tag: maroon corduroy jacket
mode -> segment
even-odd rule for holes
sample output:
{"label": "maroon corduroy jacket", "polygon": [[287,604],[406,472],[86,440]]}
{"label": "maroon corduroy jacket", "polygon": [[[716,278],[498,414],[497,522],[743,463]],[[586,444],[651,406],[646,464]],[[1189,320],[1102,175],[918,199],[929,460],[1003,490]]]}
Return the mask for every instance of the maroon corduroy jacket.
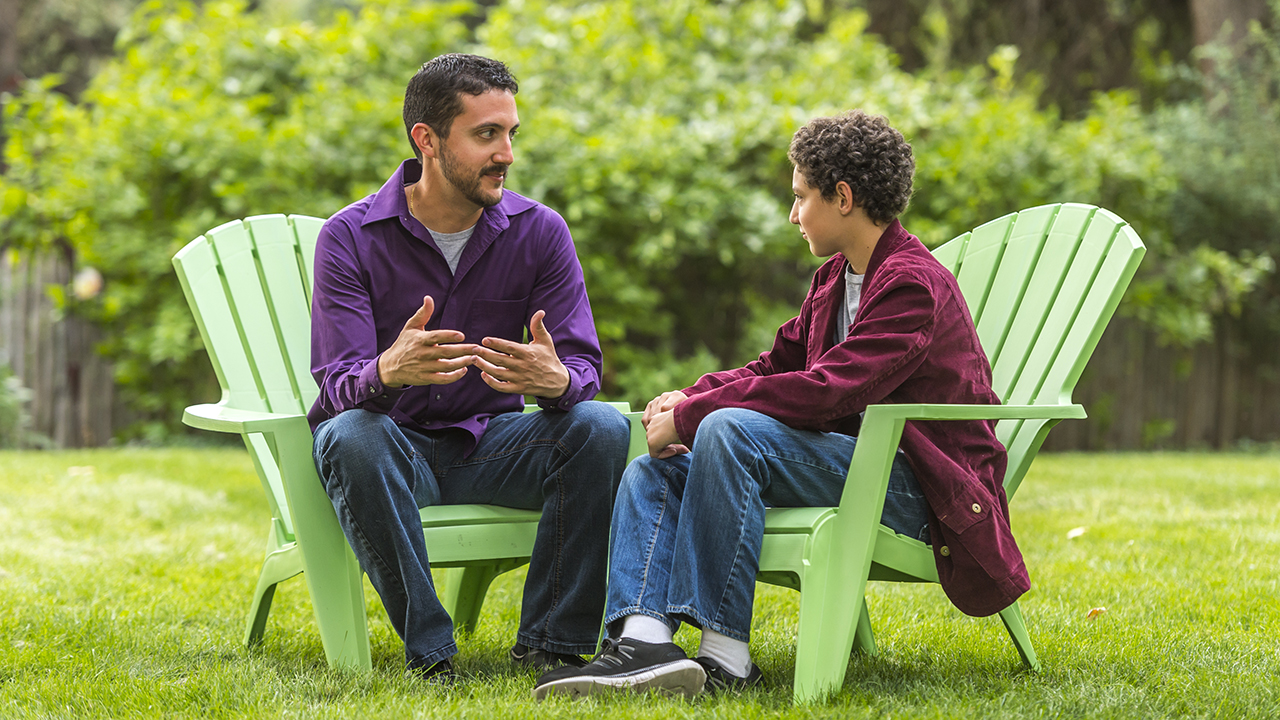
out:
{"label": "maroon corduroy jacket", "polygon": [[[819,268],[799,315],[779,328],[773,348],[743,368],[707,374],[685,391],[689,399],[675,407],[674,421],[682,443],[691,446],[701,420],[718,408],[737,407],[758,411],[795,428],[857,435],[861,412],[872,403],[917,403],[1001,404],[991,386],[991,370],[955,278],[896,220],[883,233],[868,263],[861,300],[846,341],[832,345],[838,307],[844,300],[844,256],[837,254]],[[941,585],[955,606],[969,615],[984,616],[1003,610],[1030,587],[1029,577],[1009,525],[1007,500],[1002,484],[1008,456],[994,434],[994,421],[907,421],[900,445],[911,463],[931,510],[931,537]]]}

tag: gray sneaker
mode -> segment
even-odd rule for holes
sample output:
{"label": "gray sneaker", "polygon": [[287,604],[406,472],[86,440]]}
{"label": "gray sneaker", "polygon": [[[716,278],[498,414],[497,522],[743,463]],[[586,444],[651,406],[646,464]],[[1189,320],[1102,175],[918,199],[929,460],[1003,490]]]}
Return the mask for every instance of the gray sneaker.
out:
{"label": "gray sneaker", "polygon": [[554,694],[577,698],[603,692],[626,690],[638,692],[653,691],[690,697],[702,691],[707,676],[702,665],[688,658],[675,643],[652,644],[628,638],[616,640],[605,639],[600,653],[584,667],[562,667],[544,674],[538,681],[532,692],[534,699],[541,700]]}

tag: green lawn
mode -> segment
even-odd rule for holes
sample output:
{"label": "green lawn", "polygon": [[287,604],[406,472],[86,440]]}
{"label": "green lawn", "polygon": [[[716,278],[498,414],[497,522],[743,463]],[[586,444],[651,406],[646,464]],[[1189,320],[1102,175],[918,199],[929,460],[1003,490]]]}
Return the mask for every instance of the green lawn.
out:
{"label": "green lawn", "polygon": [[[752,650],[772,683],[768,689],[739,698],[680,700],[650,696],[533,703],[528,697],[534,676],[513,670],[504,659],[516,627],[522,570],[496,582],[476,634],[461,638],[457,667],[472,679],[447,692],[402,678],[402,650],[371,589],[367,589],[375,672],[350,676],[327,670],[301,578],[280,586],[263,645],[250,651],[241,646],[243,624],[266,533],[265,505],[248,457],[239,451],[174,449],[0,454],[0,717],[592,717],[958,717],[1280,717],[1280,522],[1280,458],[1275,455],[1047,455],[1036,462],[1013,505],[1014,523],[1034,584],[1021,603],[1044,667],[1039,675],[1023,671],[998,619],[970,619],[952,608],[938,587],[873,585],[868,597],[881,655],[852,659],[842,692],[826,705],[794,707],[790,699],[796,593],[760,586]],[[696,636],[682,632],[677,640],[696,646]],[[1089,621],[1091,608],[1107,610]]]}

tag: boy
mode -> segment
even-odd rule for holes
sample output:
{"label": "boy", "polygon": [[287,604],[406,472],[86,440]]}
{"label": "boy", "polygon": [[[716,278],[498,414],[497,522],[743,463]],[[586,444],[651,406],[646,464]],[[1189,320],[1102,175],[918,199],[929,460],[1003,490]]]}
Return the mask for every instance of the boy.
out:
{"label": "boy", "polygon": [[[665,393],[648,404],[644,416],[650,455],[631,462],[624,474],[614,512],[606,620],[609,635],[600,654],[586,667],[556,669],[540,677],[533,696],[590,694],[605,689],[660,690],[685,694],[751,687],[763,679],[747,645],[766,507],[838,505],[864,408],[875,403],[945,403],[1000,404],[991,387],[991,371],[955,279],[897,220],[910,200],[914,162],[909,144],[881,117],[855,112],[814,120],[796,132],[790,148],[795,199],[790,217],[817,257],[832,256],[817,272],[799,315],[779,328],[773,348],[743,368],[708,374],[687,389]],[[1029,580],[1009,528],[1002,485],[1006,456],[990,421],[908,423],[891,474],[881,522],[899,533],[933,544],[944,589],[961,611],[984,616],[1006,607],[1029,587]],[[682,621],[702,629],[700,648],[692,660],[670,640]]]}

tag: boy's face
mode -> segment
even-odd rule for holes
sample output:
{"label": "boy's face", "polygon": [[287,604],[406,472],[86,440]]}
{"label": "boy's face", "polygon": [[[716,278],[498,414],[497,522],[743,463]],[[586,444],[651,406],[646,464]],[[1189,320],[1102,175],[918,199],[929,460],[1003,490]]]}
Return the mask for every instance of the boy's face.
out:
{"label": "boy's face", "polygon": [[794,200],[789,219],[791,223],[798,225],[813,254],[818,257],[828,257],[839,250],[845,235],[844,216],[840,211],[838,195],[829,200],[823,199],[819,190],[809,185],[800,169],[796,167],[793,172],[793,190]]}

